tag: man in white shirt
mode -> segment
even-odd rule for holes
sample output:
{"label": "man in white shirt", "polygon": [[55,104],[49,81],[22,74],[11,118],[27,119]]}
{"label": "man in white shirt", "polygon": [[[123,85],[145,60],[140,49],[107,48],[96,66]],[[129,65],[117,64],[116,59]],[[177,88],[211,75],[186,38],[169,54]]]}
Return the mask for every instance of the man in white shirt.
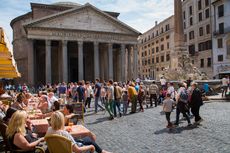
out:
{"label": "man in white shirt", "polygon": [[222,78],[222,98],[225,94],[225,97],[228,89],[229,82],[229,78],[226,76]]}
{"label": "man in white shirt", "polygon": [[165,89],[166,87],[166,81],[167,83],[166,79],[163,78],[165,77],[161,77],[160,81],[162,89]]}
{"label": "man in white shirt", "polygon": [[51,108],[56,100],[57,101],[59,100],[55,97],[53,92],[49,92],[48,95],[48,103],[49,101]]}

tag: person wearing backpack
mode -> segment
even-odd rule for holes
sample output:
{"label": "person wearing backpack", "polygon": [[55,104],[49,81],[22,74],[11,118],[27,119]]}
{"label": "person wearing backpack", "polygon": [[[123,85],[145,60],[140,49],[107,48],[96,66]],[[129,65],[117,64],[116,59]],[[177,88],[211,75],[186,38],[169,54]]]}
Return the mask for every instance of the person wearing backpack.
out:
{"label": "person wearing backpack", "polygon": [[188,107],[187,109],[188,100],[189,96],[187,91],[185,87],[186,87],[186,84],[185,83],[181,83],[180,82],[179,87],[176,98],[177,103],[176,112],[176,120],[175,125],[178,126],[179,124],[180,113],[184,114],[183,115],[186,119],[188,123],[188,126],[191,126],[191,122],[189,117],[187,113],[186,114]]}

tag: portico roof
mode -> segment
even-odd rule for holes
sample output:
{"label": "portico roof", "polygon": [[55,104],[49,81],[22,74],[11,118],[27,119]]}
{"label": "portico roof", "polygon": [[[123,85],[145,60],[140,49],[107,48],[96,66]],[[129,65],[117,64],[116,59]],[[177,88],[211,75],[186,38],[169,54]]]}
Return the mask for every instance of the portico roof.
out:
{"label": "portico roof", "polygon": [[52,20],[54,20],[62,17],[65,16],[71,15],[73,13],[77,13],[85,9],[89,9],[92,10],[106,18],[107,20],[114,23],[114,25],[116,25],[123,29],[125,29],[125,31],[130,31],[126,34],[135,35],[133,36],[137,36],[142,33],[136,30],[119,20],[118,19],[111,16],[105,12],[95,7],[89,3],[85,3],[87,4],[81,6],[75,7],[74,7],[71,9],[67,10],[44,17],[39,19],[33,20],[25,24],[24,25],[25,29],[31,27],[36,27],[41,24],[43,24]]}

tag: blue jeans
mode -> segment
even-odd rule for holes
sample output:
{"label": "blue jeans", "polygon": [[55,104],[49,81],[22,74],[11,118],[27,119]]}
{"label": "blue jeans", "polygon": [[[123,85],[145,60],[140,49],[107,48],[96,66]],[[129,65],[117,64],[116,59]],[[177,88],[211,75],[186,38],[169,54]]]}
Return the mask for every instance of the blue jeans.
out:
{"label": "blue jeans", "polygon": [[129,101],[123,101],[123,114],[127,114],[128,102]]}
{"label": "blue jeans", "polygon": [[101,97],[95,97],[95,113],[99,112],[98,111],[98,107],[100,107],[103,111],[104,109],[98,102],[100,98]]}
{"label": "blue jeans", "polygon": [[89,137],[85,137],[82,139],[76,139],[74,140],[78,143],[82,143],[82,144],[87,146],[88,145],[93,145],[95,147],[95,151],[98,153],[101,153],[102,152],[102,148],[101,150],[100,146],[98,146],[98,144]]}
{"label": "blue jeans", "polygon": [[116,107],[118,108],[118,113],[121,114],[120,104],[121,100],[119,99],[114,101],[113,109],[114,111],[113,110],[114,114],[115,118],[117,116]]}

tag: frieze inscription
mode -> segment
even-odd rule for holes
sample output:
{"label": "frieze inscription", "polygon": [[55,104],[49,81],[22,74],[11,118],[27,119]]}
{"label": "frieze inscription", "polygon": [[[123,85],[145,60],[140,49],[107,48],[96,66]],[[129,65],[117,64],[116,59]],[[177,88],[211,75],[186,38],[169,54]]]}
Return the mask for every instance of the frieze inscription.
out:
{"label": "frieze inscription", "polygon": [[99,39],[114,40],[122,40],[122,37],[120,36],[113,35],[101,34],[85,33],[81,33],[65,32],[51,32],[50,34],[51,36],[64,37],[73,37],[79,39],[95,39],[95,40]]}

